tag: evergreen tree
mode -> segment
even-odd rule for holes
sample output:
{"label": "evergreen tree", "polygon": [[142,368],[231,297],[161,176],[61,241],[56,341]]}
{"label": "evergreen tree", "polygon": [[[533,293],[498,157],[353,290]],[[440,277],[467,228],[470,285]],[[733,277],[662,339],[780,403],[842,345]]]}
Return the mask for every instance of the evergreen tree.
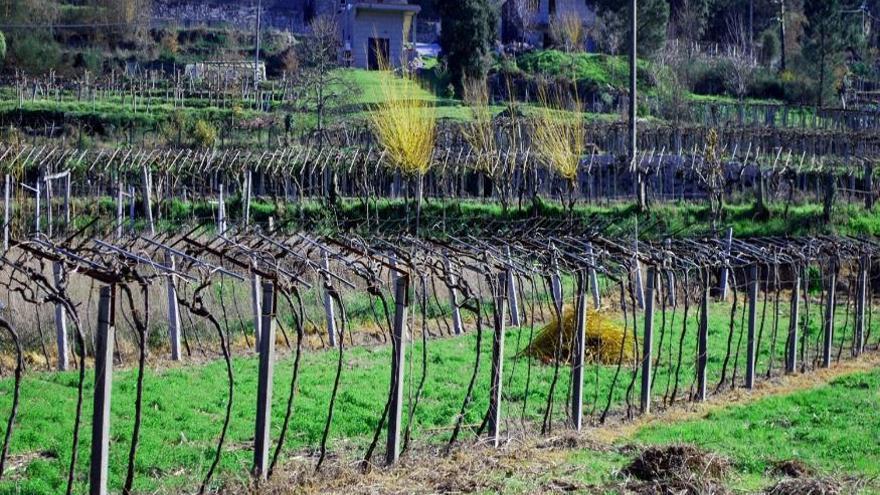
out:
{"label": "evergreen tree", "polygon": [[807,19],[803,52],[808,61],[817,67],[818,83],[816,93],[816,104],[821,107],[824,103],[824,98],[829,86],[830,69],[841,61],[841,53],[849,37],[841,13],[842,8],[840,0],[804,0],[804,14]]}
{"label": "evergreen tree", "polygon": [[436,0],[436,6],[442,25],[440,44],[453,84],[460,92],[464,79],[481,79],[486,76],[491,60],[491,56],[497,33],[498,14],[495,2],[488,0]]}
{"label": "evergreen tree", "polygon": [[[667,0],[639,0],[638,5],[638,32],[639,54],[643,56],[650,56],[660,50],[665,44],[670,16],[670,6]],[[600,14],[606,11],[611,11],[627,20],[630,14],[629,9],[630,2],[617,0],[597,0],[596,5]]]}

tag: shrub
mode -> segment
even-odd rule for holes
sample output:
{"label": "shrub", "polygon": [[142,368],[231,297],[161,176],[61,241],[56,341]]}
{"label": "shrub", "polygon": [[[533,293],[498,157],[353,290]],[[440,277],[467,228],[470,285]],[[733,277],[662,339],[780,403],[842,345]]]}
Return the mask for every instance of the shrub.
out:
{"label": "shrub", "polygon": [[217,140],[217,131],[215,127],[203,119],[200,119],[195,122],[192,134],[194,142],[198,147],[209,148],[214,146]]}
{"label": "shrub", "polygon": [[6,39],[4,34],[0,31],[0,61],[1,63],[5,59],[7,51]]}
{"label": "shrub", "polygon": [[23,36],[14,38],[10,44],[10,57],[15,66],[31,74],[44,74],[59,67],[61,63],[61,50],[59,44],[49,36],[41,34],[26,34]]}

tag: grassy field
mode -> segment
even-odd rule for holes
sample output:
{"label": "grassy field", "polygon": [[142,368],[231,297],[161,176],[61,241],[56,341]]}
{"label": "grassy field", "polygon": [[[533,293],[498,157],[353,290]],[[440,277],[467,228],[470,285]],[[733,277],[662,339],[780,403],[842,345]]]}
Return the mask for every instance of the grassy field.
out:
{"label": "grassy field", "polygon": [[[138,491],[172,493],[195,486],[211,462],[226,403],[226,380],[224,363],[216,361],[177,368],[158,362],[148,371],[145,382],[144,418],[135,485]],[[55,493],[62,489],[69,457],[76,392],[76,373],[32,373],[24,380],[20,413],[10,449],[14,465],[17,458],[22,465],[0,484],[0,493]],[[349,459],[362,453],[381,412],[387,392],[390,355],[388,347],[346,349],[344,356],[341,386],[330,436],[330,451]],[[417,445],[434,444],[446,440],[463,400],[476,354],[476,338],[473,330],[462,338],[430,340],[426,351],[427,373],[423,396],[414,416],[413,437]],[[505,369],[505,429],[536,431],[543,415],[554,369],[518,355],[530,339],[531,328],[508,330]],[[320,441],[338,355],[335,351],[305,352],[286,456],[313,452]],[[241,481],[251,465],[257,367],[255,358],[243,356],[234,359],[235,397],[229,435],[217,479],[219,484]],[[129,437],[133,422],[136,373],[125,369],[114,375],[110,487],[118,491],[125,473]],[[628,384],[634,376],[628,363],[612,389],[617,366],[591,365],[587,371],[585,401],[594,419],[602,412],[611,391],[612,411],[623,412]],[[709,378],[710,390],[719,378],[728,332],[730,306],[725,303],[711,306]],[[478,426],[488,403],[491,332],[487,328],[480,348],[482,361],[476,383],[474,400],[465,417],[465,425]],[[283,356],[276,367],[273,412],[273,438],[277,438],[287,400],[293,357]],[[660,402],[674,376],[674,359],[668,358],[672,333],[668,333],[663,348],[657,339],[658,371],[653,397]],[[694,379],[696,319],[684,339],[680,397],[685,396]],[[562,366],[556,388],[553,417],[556,431],[564,431],[569,370]],[[422,347],[418,344],[410,347],[407,396],[417,388],[421,377]],[[0,411],[9,411],[12,383],[7,379],[0,382]],[[766,337],[760,349],[759,371],[766,370],[772,344]],[[79,492],[83,490],[88,457],[81,454],[77,468]],[[89,419],[92,376],[87,377],[85,417]],[[81,453],[89,451],[88,420],[80,445]],[[776,363],[781,363],[783,344],[775,346]],[[811,332],[815,335],[817,318],[812,318]],[[465,428],[464,439],[472,438],[471,429]],[[787,328],[787,319],[782,318],[779,327]],[[680,326],[666,330],[678,335]],[[637,402],[638,381],[633,392]],[[611,315],[619,324],[622,317]]]}
{"label": "grassy field", "polygon": [[583,493],[623,494],[623,478],[618,473],[628,465],[642,448],[686,443],[729,458],[733,469],[721,482],[736,493],[760,493],[784,477],[773,469],[778,462],[796,460],[815,472],[813,476],[834,478],[845,483],[849,477],[851,493],[867,495],[880,493],[880,445],[876,440],[880,434],[880,423],[876,411],[880,405],[880,369],[841,376],[829,383],[734,405],[716,408],[695,418],[682,421],[662,419],[654,424],[634,429],[602,448],[593,447],[547,455],[541,461],[544,468],[522,469],[533,476],[487,476],[496,490],[508,493],[532,493],[550,484],[579,487]]}

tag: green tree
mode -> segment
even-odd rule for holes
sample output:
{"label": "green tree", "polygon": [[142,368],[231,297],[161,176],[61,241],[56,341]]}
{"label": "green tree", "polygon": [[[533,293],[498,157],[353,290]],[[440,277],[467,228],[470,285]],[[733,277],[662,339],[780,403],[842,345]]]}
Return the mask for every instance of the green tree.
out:
{"label": "green tree", "polygon": [[829,88],[829,70],[840,62],[842,51],[848,38],[847,27],[844,23],[841,14],[842,6],[840,0],[804,0],[804,14],[807,19],[805,30],[805,40],[803,51],[805,57],[816,68],[818,76],[818,84],[816,92],[816,104],[821,107],[824,103],[824,98]]}
{"label": "green tree", "polygon": [[0,31],[0,61],[1,63],[5,59],[7,51],[6,40],[5,36],[2,31],[1,33]]}
{"label": "green tree", "polygon": [[498,13],[496,3],[489,0],[437,0],[436,7],[442,22],[440,44],[453,83],[460,92],[465,79],[472,80],[485,78],[489,67],[493,45],[496,39]]}
{"label": "green tree", "polygon": [[[667,0],[639,0],[638,5],[638,32],[639,54],[643,56],[650,56],[655,54],[665,45],[670,17],[670,6]],[[600,15],[604,12],[611,11],[624,18],[629,19],[629,8],[630,2],[623,2],[619,0],[597,0],[596,4]]]}

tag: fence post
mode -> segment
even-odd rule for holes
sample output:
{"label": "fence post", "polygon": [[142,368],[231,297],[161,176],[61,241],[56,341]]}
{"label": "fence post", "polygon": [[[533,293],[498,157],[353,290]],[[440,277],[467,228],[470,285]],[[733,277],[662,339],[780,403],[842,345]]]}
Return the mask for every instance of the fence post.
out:
{"label": "fence post", "polygon": [[219,184],[219,189],[218,213],[217,222],[217,228],[220,233],[226,232],[226,223],[224,189],[223,184]]}
{"label": "fence post", "polygon": [[71,198],[71,180],[72,182],[71,175],[72,173],[69,169],[66,176],[65,188],[64,207],[65,228],[66,230],[70,228],[71,214],[71,206],[70,202]]}
{"label": "fence post", "polygon": [[259,353],[260,347],[262,315],[261,304],[261,278],[257,273],[252,273],[251,282],[251,294],[252,308],[254,327],[255,348]]}
{"label": "fence post", "polygon": [[788,339],[788,344],[786,354],[786,373],[795,373],[797,366],[798,334],[801,284],[802,280],[800,267],[795,265],[794,285],[792,291],[790,307],[790,315]]}
{"label": "fence post", "polygon": [[[512,270],[507,270],[507,291],[509,303],[510,322],[512,327],[519,327],[521,323],[520,318],[518,299],[518,293],[516,279],[516,273]],[[512,256],[509,244],[507,247],[507,256],[508,260],[512,265]]]}
{"label": "fence post", "polygon": [[[59,371],[67,371],[69,363],[69,351],[67,331],[66,309],[63,304],[55,303],[55,310],[56,337],[57,347],[57,366]],[[62,263],[57,261],[53,263],[53,269],[54,281],[56,288],[60,288],[64,282],[64,272]]]}
{"label": "fence post", "polygon": [[123,190],[123,186],[121,181],[117,181],[116,214],[116,235],[117,239],[121,238],[123,234]]}
{"label": "fence post", "polygon": [[583,390],[586,324],[586,286],[583,274],[578,271],[577,302],[575,328],[573,340],[572,367],[572,396],[571,400],[572,412],[572,422],[576,431],[581,431],[583,420]]}
{"label": "fence post", "polygon": [[727,300],[728,290],[729,269],[728,262],[732,247],[733,233],[733,228],[728,228],[725,247],[725,265],[722,269],[720,284],[720,300]]}
{"label": "fence post", "polygon": [[494,447],[498,447],[500,443],[500,433],[503,375],[505,321],[504,316],[504,304],[506,297],[506,273],[499,273],[497,280],[496,293],[494,297],[494,329],[493,336],[490,397],[489,412],[487,424],[490,438]]}
{"label": "fence post", "polygon": [[143,174],[143,193],[145,214],[146,214],[149,230],[151,236],[155,236],[155,228],[152,210],[152,189],[150,173],[148,168],[145,164],[142,168]]}
{"label": "fence post", "polygon": [[95,347],[95,381],[93,403],[93,412],[90,465],[89,490],[90,495],[108,495],[107,485],[108,477],[110,429],[110,411],[112,383],[114,340],[115,336],[114,320],[115,306],[115,286],[105,286],[100,289],[98,324]]}
{"label": "fence post", "polygon": [[707,397],[707,378],[706,374],[707,368],[708,346],[708,315],[710,291],[707,271],[707,278],[704,284],[701,301],[700,320],[698,332],[697,381],[697,400],[701,401],[705,401]]}
{"label": "fence post", "polygon": [[859,262],[859,271],[857,284],[856,315],[855,314],[856,322],[853,350],[853,356],[856,357],[860,356],[864,349],[864,335],[867,287],[867,272],[869,260],[867,256],[862,256]]}
{"label": "fence post", "polygon": [[255,476],[263,480],[267,478],[270,457],[269,452],[271,441],[271,425],[272,396],[275,354],[275,315],[276,297],[274,283],[267,281],[262,283],[262,332],[259,350],[259,366],[257,400],[257,408],[254,445],[254,462],[253,471]]}
{"label": "fence post", "polygon": [[833,260],[830,268],[829,283],[827,294],[824,323],[823,362],[822,360],[823,367],[827,368],[831,367],[835,313],[837,276],[837,260]]}
{"label": "fence post", "polygon": [[324,279],[325,283],[324,298],[323,302],[324,306],[329,343],[332,348],[337,345],[336,341],[337,333],[335,317],[335,311],[333,299],[331,295],[332,287],[332,283],[330,277],[325,274],[329,273],[329,257],[325,250],[322,254],[322,268],[325,272]]}
{"label": "fence post", "polygon": [[635,289],[636,301],[638,305],[638,308],[643,310],[645,307],[645,298],[644,287],[641,264],[638,257],[639,253],[639,244],[637,239],[634,243],[634,255],[633,259],[634,265],[634,273]]}
{"label": "fence post", "polygon": [[748,305],[748,324],[747,347],[746,376],[746,388],[750,390],[754,388],[755,380],[756,352],[756,328],[757,304],[759,277],[759,269],[757,264],[753,264],[749,270]]}
{"label": "fence post", "polygon": [[252,172],[250,168],[246,171],[245,188],[243,202],[244,203],[243,208],[244,225],[247,227],[250,221],[250,211],[252,191]]}
{"label": "fence post", "polygon": [[[666,271],[666,280],[667,290],[666,297],[668,306],[676,307],[676,297],[675,276],[674,271],[670,269]],[[666,249],[671,252],[671,239],[666,239],[665,244]]]}
{"label": "fence post", "polygon": [[553,271],[551,277],[551,295],[553,299],[553,302],[558,312],[558,318],[563,318],[564,305],[561,279],[557,263],[554,258],[553,265]]}
{"label": "fence post", "polygon": [[41,192],[41,183],[42,177],[36,181],[35,186],[35,218],[34,220],[35,230],[36,234],[41,232]]}
{"label": "fence post", "polygon": [[134,232],[136,219],[135,216],[135,190],[134,186],[129,186],[129,211],[130,227],[130,231]]}
{"label": "fence post", "polygon": [[391,465],[397,462],[400,452],[400,445],[404,384],[406,328],[409,282],[409,274],[402,274],[397,277],[395,284],[395,307],[394,326],[392,334],[392,341],[393,345],[389,412],[388,425],[388,435],[386,449],[386,464]]}
{"label": "fence post", "polygon": [[9,174],[5,174],[4,199],[4,221],[3,244],[4,252],[8,251],[9,247],[10,217],[10,209],[11,205],[10,201],[11,185],[11,178]]}
{"label": "fence post", "polygon": [[589,244],[586,246],[588,259],[590,260],[591,266],[589,270],[590,276],[590,280],[594,309],[598,310],[601,306],[600,291],[599,282],[596,267],[596,260],[592,245]]}
{"label": "fence post", "polygon": [[[172,361],[179,361],[181,358],[181,340],[180,335],[181,321],[179,311],[179,305],[177,297],[176,284],[172,273],[167,273],[166,278],[168,309],[169,333],[171,356]],[[165,263],[173,273],[176,267],[176,262],[174,257],[171,252],[166,250],[165,255]]]}
{"label": "fence post", "polygon": [[451,269],[451,264],[447,256],[444,253],[444,263],[448,278],[447,282],[449,291],[450,302],[452,309],[453,330],[455,335],[461,335],[463,332],[463,328],[460,310],[458,303],[458,295],[455,286],[457,283],[455,276]]}
{"label": "fence post", "polygon": [[656,297],[657,277],[657,272],[655,267],[652,266],[648,268],[647,277],[647,282],[646,305],[644,317],[643,356],[642,360],[641,393],[640,410],[642,414],[649,414],[651,403],[650,399],[653,357],[652,355],[653,347],[654,311]]}

